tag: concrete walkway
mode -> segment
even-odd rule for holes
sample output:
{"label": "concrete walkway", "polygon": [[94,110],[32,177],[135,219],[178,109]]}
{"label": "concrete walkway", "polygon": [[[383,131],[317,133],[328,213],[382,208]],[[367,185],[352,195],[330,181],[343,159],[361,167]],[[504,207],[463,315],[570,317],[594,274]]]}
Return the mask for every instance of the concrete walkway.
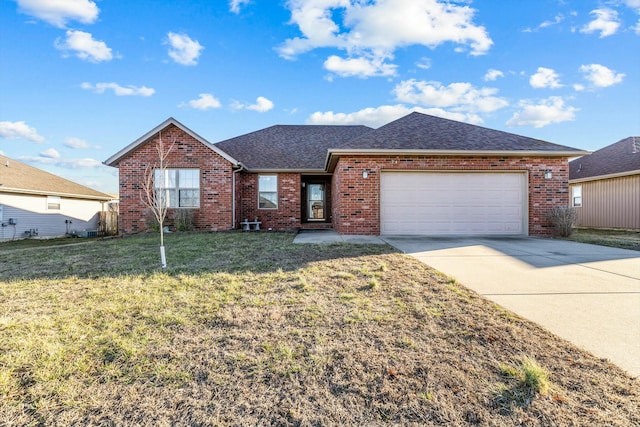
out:
{"label": "concrete walkway", "polygon": [[543,326],[547,329],[600,357],[606,358],[635,376],[640,376],[640,252],[551,239],[523,238],[442,238],[384,237],[386,242],[438,270],[457,279],[461,283],[510,310]]}
{"label": "concrete walkway", "polygon": [[306,244],[304,243],[316,244],[339,243],[372,244],[387,244],[380,237],[376,236],[354,235],[341,235],[332,229],[328,229],[324,230],[304,230],[298,233],[294,239],[293,243]]}

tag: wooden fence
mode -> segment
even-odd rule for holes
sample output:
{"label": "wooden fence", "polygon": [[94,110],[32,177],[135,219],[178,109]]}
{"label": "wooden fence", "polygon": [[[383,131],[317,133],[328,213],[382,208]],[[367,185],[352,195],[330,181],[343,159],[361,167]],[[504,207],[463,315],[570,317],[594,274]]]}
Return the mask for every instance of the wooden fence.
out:
{"label": "wooden fence", "polygon": [[98,233],[102,236],[110,236],[118,234],[118,211],[108,210],[110,211],[106,211],[100,212],[99,225]]}

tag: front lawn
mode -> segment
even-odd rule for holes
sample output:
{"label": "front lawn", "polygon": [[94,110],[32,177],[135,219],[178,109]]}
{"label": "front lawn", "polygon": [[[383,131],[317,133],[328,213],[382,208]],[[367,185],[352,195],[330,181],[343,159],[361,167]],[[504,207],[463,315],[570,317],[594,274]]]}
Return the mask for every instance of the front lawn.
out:
{"label": "front lawn", "polygon": [[610,363],[597,358],[484,299],[449,278],[384,245],[292,245],[292,233],[203,233],[167,235],[168,270],[159,270],[158,236],[144,236],[91,242],[83,245],[24,247],[0,246],[0,426],[81,426],[260,425],[299,426],[468,425],[495,426],[640,425],[640,382]]}

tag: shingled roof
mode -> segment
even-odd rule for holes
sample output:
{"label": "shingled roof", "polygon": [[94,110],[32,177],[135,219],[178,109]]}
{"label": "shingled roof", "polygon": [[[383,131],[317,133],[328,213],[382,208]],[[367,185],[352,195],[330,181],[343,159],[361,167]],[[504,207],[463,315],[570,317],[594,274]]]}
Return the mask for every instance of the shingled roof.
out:
{"label": "shingled roof", "polygon": [[640,174],[640,137],[628,137],[624,139],[596,151],[589,155],[573,160],[569,163],[570,180],[584,179],[588,178],[618,174],[623,174],[636,172]]}
{"label": "shingled roof", "polygon": [[25,194],[35,194],[61,196],[94,200],[101,200],[108,201],[114,199],[110,195],[92,189],[50,173],[4,156],[0,154],[0,192],[7,192]]}
{"label": "shingled roof", "polygon": [[216,143],[215,146],[237,159],[250,170],[323,170],[327,153],[330,148],[341,148],[349,141],[361,135],[370,133],[373,129],[366,126],[301,125],[276,125],[261,130]]}
{"label": "shingled roof", "polygon": [[577,149],[519,135],[420,113],[415,112],[387,124],[370,133],[361,136],[348,142],[342,148],[358,149],[399,150],[416,150],[460,152],[512,152],[561,153],[565,154],[572,153],[584,154],[585,152]]}

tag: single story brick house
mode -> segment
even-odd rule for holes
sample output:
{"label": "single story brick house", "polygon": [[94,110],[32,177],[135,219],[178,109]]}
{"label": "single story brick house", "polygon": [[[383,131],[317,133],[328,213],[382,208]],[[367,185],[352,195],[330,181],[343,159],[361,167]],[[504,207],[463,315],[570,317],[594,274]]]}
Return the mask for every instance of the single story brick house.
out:
{"label": "single story brick house", "polygon": [[577,216],[576,225],[580,227],[601,228],[612,228],[640,230],[640,137],[629,137],[595,151],[591,154],[573,160],[569,163],[570,179],[571,204],[576,210]]}
{"label": "single story brick house", "polygon": [[281,230],[330,227],[343,234],[383,235],[387,234],[442,235],[551,235],[552,227],[546,216],[555,205],[568,205],[569,158],[588,153],[581,150],[513,134],[414,112],[377,129],[361,126],[300,125],[294,126],[277,125],[213,144],[171,117],[106,160],[104,164],[119,168],[120,192],[120,232],[126,234],[146,231],[145,208],[140,195],[146,168],[157,162],[156,145],[160,136],[165,143],[176,143],[167,160],[168,170],[165,179],[171,186],[170,209],[193,208],[195,229],[213,231],[237,229],[244,220],[259,220],[262,229]]}

